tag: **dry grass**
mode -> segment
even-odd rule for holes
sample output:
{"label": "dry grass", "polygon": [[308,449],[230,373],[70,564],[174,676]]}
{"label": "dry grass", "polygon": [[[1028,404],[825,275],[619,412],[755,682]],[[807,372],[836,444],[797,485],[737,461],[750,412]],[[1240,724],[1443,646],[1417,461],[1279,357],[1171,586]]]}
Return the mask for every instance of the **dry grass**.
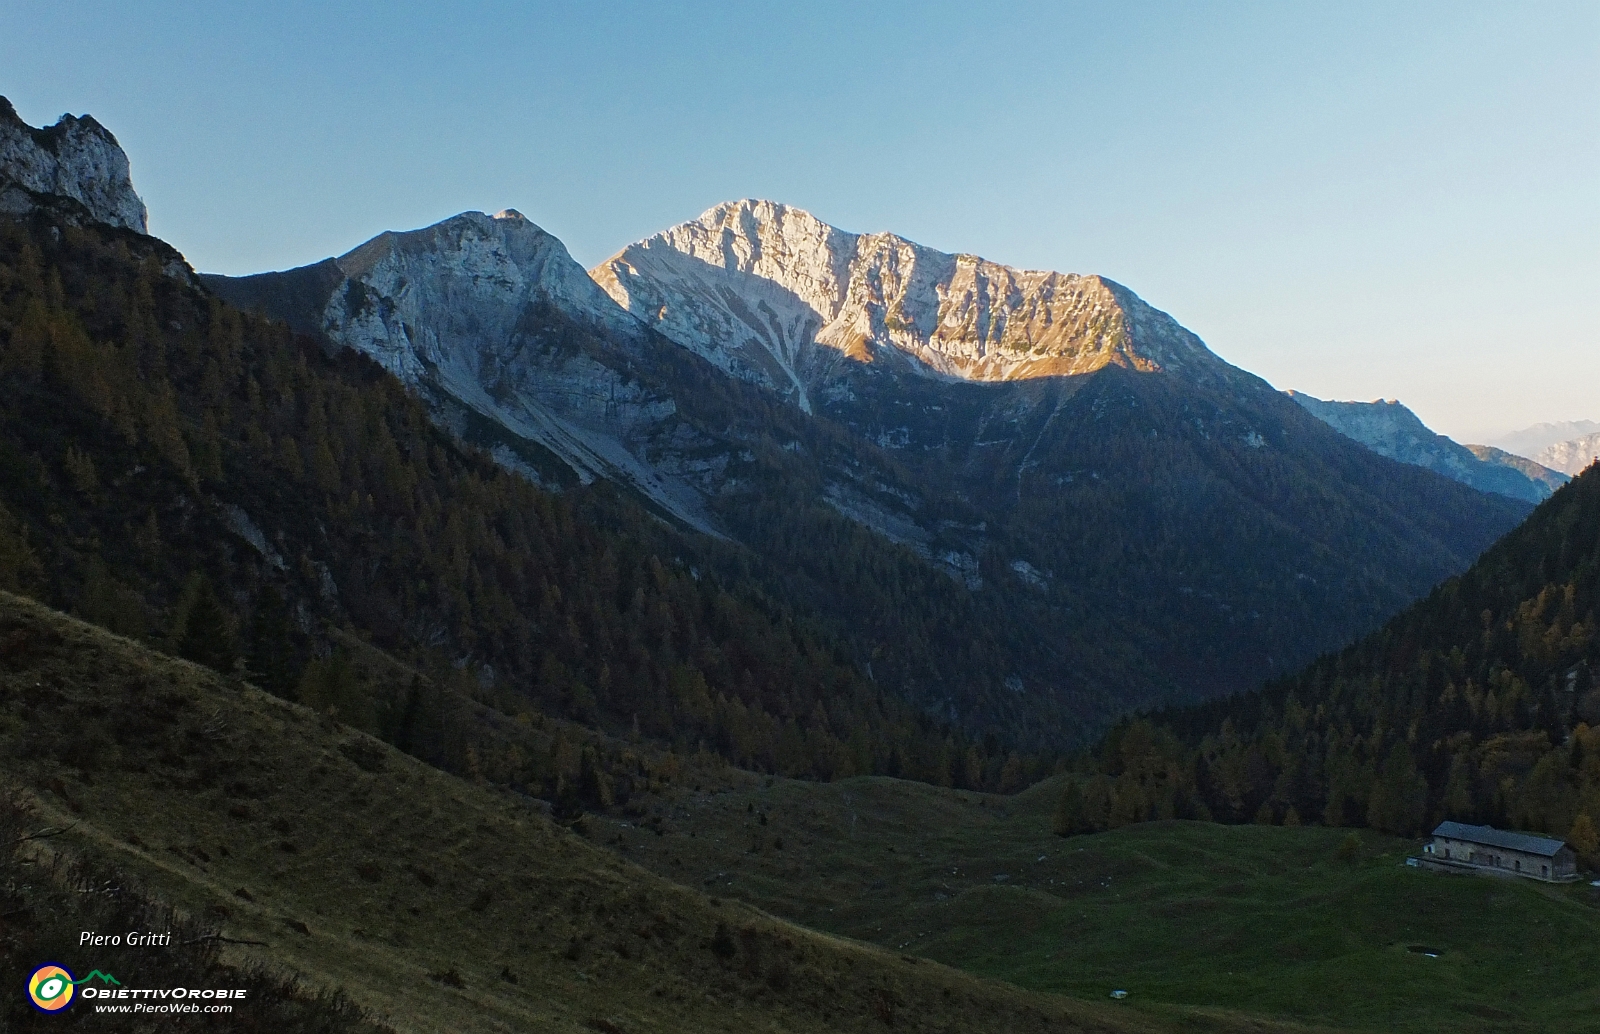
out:
{"label": "dry grass", "polygon": [[1167,1029],[1167,1024],[1116,1007],[1034,993],[777,920],[750,906],[678,886],[564,831],[526,801],[446,775],[331,720],[9,595],[0,594],[0,764],[8,781],[30,792],[45,819],[77,824],[50,844],[132,873],[185,914],[215,923],[231,939],[265,941],[265,947],[231,946],[233,962],[265,962],[323,987],[335,987],[402,1031],[884,1031],[1125,1031]]}

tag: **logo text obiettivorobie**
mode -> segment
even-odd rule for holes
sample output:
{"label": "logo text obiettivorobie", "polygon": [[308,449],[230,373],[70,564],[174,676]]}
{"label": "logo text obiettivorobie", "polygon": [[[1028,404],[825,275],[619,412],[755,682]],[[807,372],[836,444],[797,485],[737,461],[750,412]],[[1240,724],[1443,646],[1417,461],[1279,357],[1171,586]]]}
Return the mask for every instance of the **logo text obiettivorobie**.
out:
{"label": "logo text obiettivorobie", "polygon": [[[59,964],[47,963],[37,967],[27,978],[27,992],[31,1003],[40,1011],[54,1013],[63,1010],[77,998],[96,1001],[96,1011],[135,1012],[230,1012],[233,1006],[213,1004],[216,1000],[238,1000],[246,997],[248,989],[128,988],[110,974],[95,970],[82,978],[74,978],[71,972]],[[212,1000],[203,1007],[198,1000]],[[93,986],[90,982],[97,981],[103,986]]]}

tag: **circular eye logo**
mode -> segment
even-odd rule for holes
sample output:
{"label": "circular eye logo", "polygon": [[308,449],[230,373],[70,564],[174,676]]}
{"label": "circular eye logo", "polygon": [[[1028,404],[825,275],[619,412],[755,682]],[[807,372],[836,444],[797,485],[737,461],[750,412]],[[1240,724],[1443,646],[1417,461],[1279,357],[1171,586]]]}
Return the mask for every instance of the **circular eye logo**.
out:
{"label": "circular eye logo", "polygon": [[41,1011],[56,1012],[66,1007],[73,999],[74,987],[72,973],[57,964],[45,964],[33,971],[28,980],[28,992],[32,1004]]}

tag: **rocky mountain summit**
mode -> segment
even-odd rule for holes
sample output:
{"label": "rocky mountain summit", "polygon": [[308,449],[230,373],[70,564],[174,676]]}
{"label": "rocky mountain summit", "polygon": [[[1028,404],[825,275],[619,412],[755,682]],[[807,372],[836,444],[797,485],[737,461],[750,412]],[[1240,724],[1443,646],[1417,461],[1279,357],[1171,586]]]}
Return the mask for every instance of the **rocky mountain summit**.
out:
{"label": "rocky mountain summit", "polygon": [[1600,422],[1589,420],[1545,422],[1488,440],[1487,444],[1518,456],[1534,459],[1544,450],[1560,443],[1570,441],[1600,432]]}
{"label": "rocky mountain summit", "polygon": [[1480,490],[1532,502],[1540,502],[1568,479],[1564,474],[1488,447],[1464,446],[1429,429],[1411,410],[1396,400],[1376,400],[1371,402],[1329,401],[1290,390],[1286,394],[1313,415],[1346,436],[1391,459],[1429,469]]}
{"label": "rocky mountain summit", "polygon": [[53,127],[33,128],[22,120],[9,100],[0,96],[0,211],[19,213],[33,208],[38,194],[65,197],[80,203],[93,220],[143,233],[147,232],[146,207],[132,186],[128,158],[112,134],[91,117],[63,115]]}
{"label": "rocky mountain summit", "polygon": [[[1346,640],[1463,566],[1525,511],[1420,469],[1393,463],[1342,437],[1256,377],[1225,364],[1174,320],[1102,277],[1019,271],[968,256],[947,256],[889,234],[851,235],[781,205],[743,201],[628,250],[590,277],[553,237],[514,211],[464,214],[417,231],[381,234],[344,255],[282,273],[202,279],[222,299],[282,320],[328,349],[360,352],[419,393],[437,424],[549,489],[632,499],[672,527],[686,572],[696,562],[838,638],[841,663],[938,720],[1037,746],[1078,741],[1130,707],[1237,691]],[[143,228],[120,147],[88,118],[36,131],[10,121],[0,165],[10,212]]]}
{"label": "rocky mountain summit", "polygon": [[765,200],[745,200],[716,206],[694,219],[630,246],[590,272],[616,303],[667,337],[729,372],[778,392],[811,413],[820,395],[847,393],[839,382],[853,369],[871,365],[933,377],[975,381],[1002,381],[1082,375],[1110,365],[1220,381],[1237,372],[1214,356],[1199,339],[1123,287],[1101,277],[1015,269],[974,256],[944,254],[890,233],[854,234],[832,227],[805,211]]}
{"label": "rocky mountain summit", "polygon": [[[537,479],[549,480],[551,457],[584,484],[605,477],[630,486],[687,525],[703,531],[714,531],[696,492],[639,459],[639,440],[676,409],[671,398],[651,394],[626,376],[627,350],[646,334],[640,323],[612,304],[558,240],[510,208],[492,216],[470,211],[418,231],[383,233],[341,257],[282,273],[236,279],[206,276],[208,285],[243,307],[266,309],[300,329],[362,352],[429,397],[457,432],[499,428],[487,443],[501,461]],[[552,344],[561,333],[551,321],[610,346],[606,359]],[[529,445],[542,451],[530,458]]]}
{"label": "rocky mountain summit", "polygon": [[1537,462],[1574,477],[1600,457],[1600,431],[1571,440],[1555,443],[1539,453]]}
{"label": "rocky mountain summit", "polygon": [[1069,738],[1129,706],[1240,689],[1346,639],[1464,565],[1526,509],[1372,453],[1329,428],[1260,379],[1220,361],[1198,338],[1124,288],[1096,276],[1020,271],[969,256],[948,256],[889,234],[852,235],[781,204],[738,201],[632,247],[585,275],[557,240],[515,213],[468,213],[418,231],[382,234],[345,255],[293,271],[205,282],[222,297],[369,356],[427,397],[439,422],[549,487],[616,483],[674,524],[737,544],[764,592],[809,608],[855,644],[871,679],[950,721]]}

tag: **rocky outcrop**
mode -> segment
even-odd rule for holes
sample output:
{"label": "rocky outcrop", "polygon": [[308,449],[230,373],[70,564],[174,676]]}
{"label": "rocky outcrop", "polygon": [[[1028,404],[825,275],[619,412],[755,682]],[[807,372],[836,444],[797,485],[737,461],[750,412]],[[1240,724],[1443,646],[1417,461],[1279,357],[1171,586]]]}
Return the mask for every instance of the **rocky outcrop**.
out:
{"label": "rocky outcrop", "polygon": [[590,272],[615,302],[668,337],[731,373],[779,392],[809,413],[829,384],[855,365],[878,364],[927,376],[972,381],[1005,381],[1086,374],[1112,364],[1143,371],[1165,370],[1199,381],[1223,382],[1237,374],[1192,334],[1118,284],[1097,276],[1019,270],[973,256],[945,254],[888,233],[858,235],[834,228],[802,210],[758,199],[721,204],[697,218],[630,246]]}
{"label": "rocky outcrop", "polygon": [[36,129],[23,122],[8,99],[0,96],[0,210],[19,212],[33,207],[35,200],[28,195],[51,195],[70,198],[82,205],[91,219],[147,234],[146,207],[132,186],[128,158],[112,134],[91,117],[63,115],[54,126]]}
{"label": "rocky outcrop", "polygon": [[471,211],[417,231],[383,233],[341,257],[295,270],[244,278],[204,277],[208,286],[237,305],[260,310],[367,355],[430,398],[451,427],[490,449],[502,462],[537,478],[540,470],[527,457],[528,444],[547,450],[583,482],[603,477],[634,487],[657,506],[694,528],[714,532],[698,492],[683,479],[641,458],[644,444],[677,409],[673,399],[652,392],[627,372],[629,345],[636,346],[647,331],[602,292],[556,238],[510,209],[491,216]]}
{"label": "rocky outcrop", "polygon": [[1536,459],[1546,448],[1600,432],[1600,422],[1586,420],[1576,421],[1545,422],[1488,440],[1489,445],[1521,457]]}
{"label": "rocky outcrop", "polygon": [[[754,201],[723,208],[634,247],[587,275],[556,240],[513,212],[465,214],[419,231],[382,234],[346,255],[289,272],[206,280],[220,296],[372,357],[427,397],[439,421],[504,464],[555,485],[602,479],[636,491],[658,515],[747,546],[765,590],[815,604],[873,658],[873,677],[953,723],[1008,714],[1043,737],[1075,735],[1068,717],[1239,690],[1338,644],[1464,565],[1527,508],[1382,457],[1334,431],[1262,380],[1221,362],[1197,338],[1120,286],[1097,277],[1028,272],[924,248],[890,235],[848,235],[796,210]],[[947,625],[925,632],[929,600]]]}
{"label": "rocky outcrop", "polygon": [[1466,448],[1477,458],[1487,463],[1516,470],[1538,485],[1542,485],[1548,493],[1552,493],[1570,480],[1570,476],[1527,458],[1488,445],[1466,444]]}
{"label": "rocky outcrop", "polygon": [[[1128,709],[1243,690],[1349,638],[1466,564],[1527,509],[1359,447],[1259,379],[1225,364],[1170,318],[1104,278],[1017,270],[970,256],[942,254],[889,234],[851,235],[782,205],[743,201],[630,248],[590,277],[555,239],[514,211],[464,214],[417,231],[381,234],[347,254],[294,270],[243,278],[202,278],[222,298],[286,321],[327,348],[360,351],[415,388],[439,423],[506,466],[556,488],[605,479],[670,524],[736,540],[737,549],[651,535],[634,543],[668,564],[716,563],[766,606],[835,628],[874,681],[951,724],[1018,730],[1022,747],[1071,744]],[[5,204],[117,237],[189,276],[181,257],[151,237],[128,240],[145,222],[116,141],[86,117],[36,131],[4,109]],[[243,510],[227,516],[231,532],[274,565],[285,563]],[[605,515],[611,488],[580,494]],[[723,621],[719,595],[705,595],[705,619]],[[739,665],[695,651],[684,663]],[[341,590],[324,570],[321,591],[331,601]]]}
{"label": "rocky outcrop", "polygon": [[1497,450],[1487,450],[1481,454],[1429,429],[1409,408],[1395,400],[1376,400],[1372,402],[1326,401],[1293,390],[1286,393],[1318,419],[1383,456],[1434,471],[1480,490],[1536,503],[1548,497],[1565,479],[1547,470],[1541,474],[1525,469],[1526,461],[1512,462]]}
{"label": "rocky outcrop", "polygon": [[1600,432],[1595,432],[1575,439],[1554,444],[1540,452],[1536,460],[1546,466],[1572,476],[1576,475],[1600,458]]}

